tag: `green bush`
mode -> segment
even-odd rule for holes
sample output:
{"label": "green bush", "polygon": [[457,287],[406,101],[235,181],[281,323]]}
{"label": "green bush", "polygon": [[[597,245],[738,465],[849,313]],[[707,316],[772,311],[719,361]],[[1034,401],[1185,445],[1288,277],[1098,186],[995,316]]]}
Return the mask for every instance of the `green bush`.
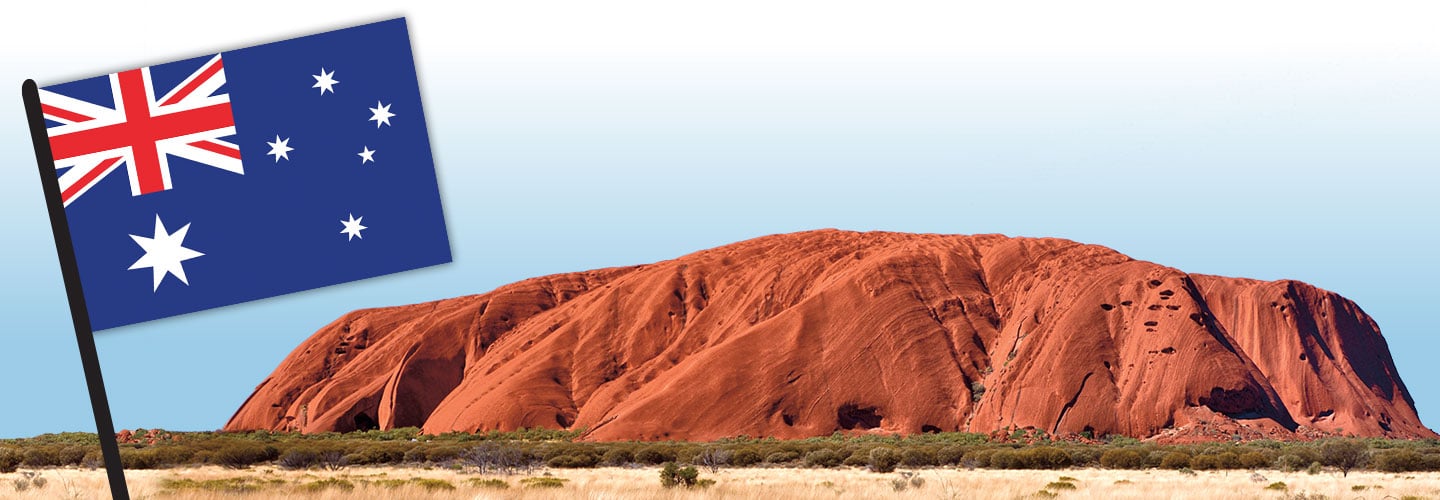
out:
{"label": "green bush", "polygon": [[1363,465],[1369,458],[1369,450],[1367,445],[1360,441],[1352,439],[1342,439],[1340,440],[1329,440],[1320,445],[1320,462],[1325,465],[1337,467],[1342,471],[1342,476],[1348,476],[1348,472],[1352,469]]}
{"label": "green bush", "polygon": [[601,456],[593,451],[574,451],[573,454],[562,455],[554,457],[547,461],[548,466],[556,468],[590,468],[595,466],[601,461]]}
{"label": "green bush", "polygon": [[1173,451],[1165,454],[1160,463],[1160,468],[1177,470],[1182,468],[1189,467],[1192,457],[1187,453],[1177,451]]}
{"label": "green bush", "polygon": [[799,452],[795,451],[776,451],[766,456],[764,462],[772,464],[779,464],[792,462],[800,458]]}
{"label": "green bush", "polygon": [[442,479],[430,478],[412,478],[411,482],[428,491],[446,491],[455,490],[456,488],[453,484]]}
{"label": "green bush", "polygon": [[612,466],[622,466],[630,463],[634,461],[634,457],[630,450],[623,448],[612,448],[604,453],[601,460],[602,464]]}
{"label": "green bush", "polygon": [[1113,469],[1138,469],[1143,467],[1146,459],[1137,451],[1129,449],[1111,449],[1103,453],[1100,458],[1100,462],[1103,467]]}
{"label": "green bush", "polygon": [[666,488],[682,487],[687,488],[694,488],[699,480],[699,472],[695,467],[689,466],[681,468],[673,462],[666,462],[660,472],[660,477],[661,485]]}
{"label": "green bush", "polygon": [[1072,461],[1070,455],[1061,449],[1045,446],[1026,449],[1022,458],[1026,468],[1035,469],[1060,469],[1068,467],[1072,465]]}
{"label": "green bush", "polygon": [[481,479],[483,478],[471,478],[468,482],[470,485],[483,488],[500,489],[507,489],[510,487],[509,483],[503,480],[495,478]]}
{"label": "green bush", "polygon": [[544,476],[546,477],[533,477],[525,478],[520,481],[523,487],[530,488],[559,488],[565,486],[566,479]]}
{"label": "green bush", "polygon": [[822,448],[811,452],[805,455],[804,460],[805,465],[811,467],[818,467],[829,468],[838,466],[842,464],[845,459],[836,450]]}
{"label": "green bush", "polygon": [[870,450],[868,466],[871,471],[879,473],[886,473],[893,472],[901,459],[901,455],[895,448],[887,447],[878,447]]}
{"label": "green bush", "polygon": [[999,449],[990,453],[987,467],[993,469],[1018,469],[1023,468],[1023,460],[1019,450],[1011,449]]}
{"label": "green bush", "polygon": [[1261,469],[1271,467],[1271,459],[1264,453],[1256,451],[1252,451],[1244,453],[1239,456],[1239,460],[1241,467],[1248,469]]}
{"label": "green bush", "polygon": [[1191,458],[1189,465],[1190,468],[1194,470],[1212,470],[1221,468],[1219,457],[1215,455],[1196,455]]}
{"label": "green bush", "polygon": [[273,446],[242,442],[234,442],[212,452],[210,458],[213,463],[227,468],[238,469],[246,468],[251,465],[276,459],[279,453],[277,449]]}
{"label": "green bush", "polygon": [[57,467],[69,465],[79,465],[83,459],[85,452],[85,447],[73,446],[47,446],[31,448],[24,451],[22,464],[27,466],[34,467]]}
{"label": "green bush", "polygon": [[412,446],[408,443],[374,443],[362,447],[346,456],[346,460],[349,464],[358,465],[374,465],[397,464],[404,462],[406,453]]}
{"label": "green bush", "polygon": [[136,470],[149,469],[154,469],[166,465],[174,465],[172,464],[162,464],[153,449],[139,449],[121,448],[120,453],[121,462],[123,468]]}
{"label": "green bush", "polygon": [[303,484],[302,489],[308,492],[318,492],[333,488],[343,491],[350,491],[354,489],[354,484],[348,480],[336,478],[327,478]]}
{"label": "green bush", "polygon": [[731,465],[738,467],[746,467],[760,463],[764,460],[764,456],[754,448],[743,448],[737,449],[731,459]]}
{"label": "green bush", "polygon": [[904,450],[901,454],[901,464],[910,467],[921,467],[936,465],[936,457],[933,450],[926,448],[911,448]]}
{"label": "green bush", "polygon": [[650,445],[642,448],[634,453],[634,460],[638,463],[648,465],[657,465],[676,460],[674,451],[666,447],[659,445]]}
{"label": "green bush", "polygon": [[0,473],[12,473],[16,471],[24,459],[24,453],[10,448],[0,448]]}
{"label": "green bush", "polygon": [[1425,469],[1425,461],[1422,455],[1410,449],[1390,449],[1376,454],[1373,458],[1373,467],[1377,470],[1385,472],[1402,472],[1419,471]]}
{"label": "green bush", "polygon": [[960,445],[949,445],[938,450],[935,455],[935,463],[938,465],[958,465],[962,460],[967,450],[966,446]]}

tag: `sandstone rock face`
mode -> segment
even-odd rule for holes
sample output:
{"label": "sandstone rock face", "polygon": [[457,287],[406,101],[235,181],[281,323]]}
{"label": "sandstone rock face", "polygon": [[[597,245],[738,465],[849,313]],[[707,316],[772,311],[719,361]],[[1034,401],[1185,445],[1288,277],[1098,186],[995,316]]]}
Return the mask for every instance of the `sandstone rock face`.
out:
{"label": "sandstone rock face", "polygon": [[1333,434],[1398,437],[1435,437],[1421,423],[1376,324],[1357,305],[1335,294],[1295,281],[1270,282],[1196,275],[1067,240],[823,230],[758,238],[653,264],[540,277],[504,286],[488,293],[428,303],[352,312],[321,329],[284,360],[232,417],[225,430],[271,429],[311,432],[418,426],[431,433],[526,428],[585,428],[585,440],[708,440],[739,435],[797,438],[845,432],[909,433],[1033,428],[1053,434],[1114,434],[1175,439],[1290,438]]}

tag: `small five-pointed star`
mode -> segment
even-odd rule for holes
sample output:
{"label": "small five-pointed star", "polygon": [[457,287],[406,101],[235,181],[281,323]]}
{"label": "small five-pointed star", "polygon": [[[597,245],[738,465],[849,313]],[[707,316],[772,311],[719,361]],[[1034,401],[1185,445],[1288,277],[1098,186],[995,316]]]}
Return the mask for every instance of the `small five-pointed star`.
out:
{"label": "small five-pointed star", "polygon": [[173,275],[188,286],[188,281],[182,262],[205,254],[184,247],[183,242],[190,227],[188,223],[173,233],[169,233],[165,228],[158,213],[156,217],[153,237],[146,237],[135,235],[129,235],[146,253],[127,269],[152,268],[153,284],[152,292],[158,292],[158,286],[167,274]]}
{"label": "small five-pointed star", "polygon": [[290,138],[281,139],[277,134],[275,142],[266,142],[271,148],[267,155],[274,155],[276,164],[282,158],[288,160],[288,152],[295,150],[287,145]]}
{"label": "small five-pointed star", "polygon": [[354,217],[353,214],[349,214],[349,220],[342,220],[341,222],[344,227],[340,233],[348,235],[347,241],[353,241],[353,239],[359,237],[363,239],[363,237],[360,232],[368,227],[361,225],[361,220],[363,220],[363,216],[359,218]]}
{"label": "small five-pointed star", "polygon": [[389,111],[391,105],[384,104],[377,100],[377,108],[368,108],[372,113],[372,117],[368,120],[377,122],[377,129],[381,127],[381,125],[391,125],[389,121],[390,117],[397,116]]}
{"label": "small five-pointed star", "polygon": [[367,162],[373,162],[375,161],[373,157],[376,152],[375,150],[370,150],[366,145],[358,155],[362,158],[362,165]]}
{"label": "small five-pointed star", "polygon": [[319,75],[311,75],[316,81],[312,88],[320,88],[320,95],[323,95],[327,91],[334,93],[334,85],[338,83],[338,80],[333,79],[335,71],[326,72],[325,68],[322,67]]}

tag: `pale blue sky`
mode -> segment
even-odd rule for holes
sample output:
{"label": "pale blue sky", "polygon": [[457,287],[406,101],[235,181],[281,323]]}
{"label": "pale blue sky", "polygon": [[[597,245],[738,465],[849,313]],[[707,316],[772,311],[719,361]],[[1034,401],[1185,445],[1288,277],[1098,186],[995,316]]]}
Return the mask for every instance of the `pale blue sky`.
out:
{"label": "pale blue sky", "polygon": [[[0,364],[0,398],[13,410],[0,415],[0,438],[93,428],[18,93],[22,78],[56,81],[403,14],[410,20],[455,259],[450,265],[100,333],[98,340],[117,428],[217,429],[291,348],[345,311],[481,292],[536,275],[655,261],[756,236],[817,228],[1054,236],[1110,246],[1130,255],[1197,273],[1306,281],[1356,300],[1381,326],[1424,420],[1432,423],[1440,407],[1432,318],[1440,269],[1434,261],[1435,166],[1440,158],[1440,49],[1422,4],[1392,6],[1379,14],[1321,9],[1242,10],[1237,2],[1198,12],[1162,12],[1132,4],[1045,16],[1025,12],[909,3],[879,12],[816,4],[775,9],[747,3],[704,11],[624,3],[604,12],[581,5],[549,11],[485,4],[463,14],[426,4],[401,13],[381,4],[342,14],[313,9],[270,23],[251,13],[220,29],[176,28],[194,47],[157,38],[81,35],[27,52],[20,40],[51,35],[39,26],[3,26],[3,75],[16,92],[0,102],[0,213],[7,243],[0,275],[6,361]],[[118,11],[100,13],[141,24],[156,23]]]}

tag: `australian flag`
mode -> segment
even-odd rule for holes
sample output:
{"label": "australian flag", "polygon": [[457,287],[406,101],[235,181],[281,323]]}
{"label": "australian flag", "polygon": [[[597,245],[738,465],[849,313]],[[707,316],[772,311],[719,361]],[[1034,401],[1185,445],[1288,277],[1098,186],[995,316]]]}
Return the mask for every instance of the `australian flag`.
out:
{"label": "australian flag", "polygon": [[448,262],[451,257],[406,23],[402,18],[44,87],[38,92],[92,329],[99,330]]}

